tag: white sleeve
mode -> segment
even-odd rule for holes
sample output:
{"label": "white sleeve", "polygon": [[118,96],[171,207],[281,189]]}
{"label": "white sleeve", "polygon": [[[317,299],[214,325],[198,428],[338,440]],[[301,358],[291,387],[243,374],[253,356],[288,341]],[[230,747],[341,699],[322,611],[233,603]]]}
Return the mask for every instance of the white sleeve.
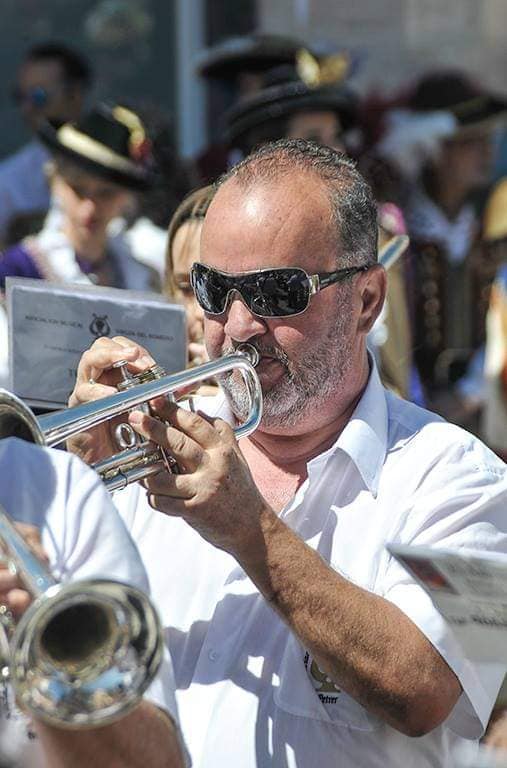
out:
{"label": "white sleeve", "polygon": [[51,538],[55,558],[53,566],[59,579],[82,579],[96,577],[112,578],[129,583],[145,591],[149,591],[147,575],[137,549],[102,482],[96,473],[74,456],[69,461],[65,492],[66,499],[65,516],[61,515],[61,508],[54,511],[55,520],[49,517],[43,537],[44,544]]}
{"label": "white sleeve", "polygon": [[[507,558],[507,540],[505,512],[507,504],[507,485],[503,471],[499,472],[497,466],[470,466],[468,472],[461,462],[447,464],[433,473],[414,498],[412,508],[406,516],[406,523],[393,539],[398,543],[490,552],[503,559]],[[459,679],[464,692],[444,725],[469,740],[478,738],[486,726],[506,670],[504,665],[475,663],[466,658],[450,627],[444,620],[426,593],[394,558],[390,558],[382,580],[382,595],[401,609],[416,625],[443,657]]]}
{"label": "white sleeve", "polygon": [[50,561],[51,568],[57,580],[96,578],[104,577],[127,582],[148,592],[148,580],[137,550],[98,475],[76,457],[63,451],[39,447],[15,438],[0,441],[0,501],[13,520],[33,524],[41,529],[42,542]]}

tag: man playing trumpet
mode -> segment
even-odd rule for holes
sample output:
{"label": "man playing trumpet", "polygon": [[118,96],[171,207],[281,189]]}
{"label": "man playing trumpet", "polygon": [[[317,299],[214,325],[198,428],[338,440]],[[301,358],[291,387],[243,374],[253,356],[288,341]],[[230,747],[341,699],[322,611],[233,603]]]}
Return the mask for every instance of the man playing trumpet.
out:
{"label": "man playing trumpet", "polygon": [[[191,413],[159,399],[152,404],[158,419],[138,411],[129,416],[130,424],[141,434],[168,450],[178,462],[180,474],[162,472],[114,496],[146,563],[153,595],[161,610],[175,671],[178,705],[193,764],[204,768],[293,766],[453,766],[452,750],[464,740],[480,737],[505,670],[470,663],[424,592],[385,551],[385,541],[506,551],[504,504],[507,498],[505,466],[471,435],[385,391],[365,341],[385,299],[385,272],[376,262],[377,240],[376,211],[370,190],[349,159],[330,149],[300,140],[286,140],[263,146],[223,177],[204,220],[200,262],[191,270],[194,292],[205,313],[205,342],[211,360],[248,341],[261,355],[257,369],[264,394],[264,416],[258,431],[236,443],[230,424],[244,417],[246,393],[235,373],[223,380],[225,396],[204,413]],[[112,364],[125,358],[134,372],[153,364],[148,352],[124,338],[98,340],[81,360],[71,405],[112,393]],[[110,449],[107,424],[81,438],[79,447],[88,461],[99,459]]]}

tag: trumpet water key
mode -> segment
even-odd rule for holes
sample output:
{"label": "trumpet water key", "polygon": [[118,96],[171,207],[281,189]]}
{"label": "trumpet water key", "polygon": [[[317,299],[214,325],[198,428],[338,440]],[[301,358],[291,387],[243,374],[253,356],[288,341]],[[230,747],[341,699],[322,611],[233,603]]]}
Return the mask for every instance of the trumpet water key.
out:
{"label": "trumpet water key", "polygon": [[14,526],[4,509],[0,505],[0,545],[11,568],[15,568],[34,600],[16,624],[11,620],[0,623],[0,660],[2,679],[12,686],[21,709],[52,725],[77,729],[103,725],[121,718],[137,704],[158,670],[162,658],[163,642],[159,619],[149,598],[137,587],[113,580],[95,579],[58,584],[46,566],[34,555]]}
{"label": "trumpet water key", "polygon": [[[133,377],[122,360],[117,364],[122,372],[123,378],[118,392],[110,396],[61,411],[36,417],[30,409],[16,396],[4,390],[0,390],[0,438],[14,436],[49,447],[59,444],[72,436],[134,409],[149,409],[149,401],[163,395],[171,397],[176,392],[203,381],[236,370],[241,374],[248,394],[249,408],[246,420],[235,429],[236,438],[240,439],[254,431],[260,423],[262,412],[262,391],[255,367],[259,359],[258,351],[251,344],[242,344],[232,353],[199,366],[169,375],[158,366]],[[120,452],[97,463],[94,467],[101,476],[108,490],[112,491],[160,471],[161,464],[172,470],[176,469],[174,460],[158,447],[140,439],[126,422],[115,429],[115,435]]]}

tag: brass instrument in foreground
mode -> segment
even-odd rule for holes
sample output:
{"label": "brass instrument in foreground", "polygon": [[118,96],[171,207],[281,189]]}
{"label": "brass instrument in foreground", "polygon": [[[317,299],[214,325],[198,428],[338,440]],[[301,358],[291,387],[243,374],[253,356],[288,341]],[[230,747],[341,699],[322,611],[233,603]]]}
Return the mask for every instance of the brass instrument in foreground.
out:
{"label": "brass instrument in foreground", "polygon": [[119,719],[137,704],[158,670],[162,658],[163,642],[159,619],[148,597],[136,587],[116,581],[93,579],[64,584],[57,583],[46,566],[34,555],[14,526],[4,509],[0,505],[0,544],[11,567],[15,568],[34,600],[15,626],[12,620],[0,623],[0,661],[2,678],[12,686],[21,709],[52,725],[76,729],[103,725]]}
{"label": "brass instrument in foreground", "polygon": [[[0,438],[16,436],[34,443],[51,447],[61,443],[70,437],[136,408],[149,409],[148,401],[160,396],[170,396],[176,391],[210,378],[216,377],[237,369],[241,373],[247,390],[249,402],[249,413],[244,423],[234,429],[237,439],[246,436],[255,430],[260,422],[262,411],[262,390],[254,367],[259,359],[258,351],[251,344],[242,344],[235,352],[191,369],[168,375],[158,365],[137,376],[129,375],[126,362],[121,361],[115,365],[122,369],[124,381],[119,384],[119,392],[107,397],[60,411],[36,417],[30,409],[15,395],[0,389]],[[120,452],[94,465],[110,492],[160,471],[161,464],[170,469],[175,463],[162,449],[139,437],[128,424],[124,423],[117,427],[115,433]]]}

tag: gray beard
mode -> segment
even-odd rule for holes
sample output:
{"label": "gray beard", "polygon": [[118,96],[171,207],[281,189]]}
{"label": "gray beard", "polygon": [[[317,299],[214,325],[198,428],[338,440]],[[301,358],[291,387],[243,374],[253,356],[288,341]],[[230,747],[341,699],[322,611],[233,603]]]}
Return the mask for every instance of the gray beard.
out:
{"label": "gray beard", "polygon": [[[329,330],[320,347],[311,351],[303,361],[292,362],[282,350],[276,347],[264,347],[260,344],[254,344],[261,355],[265,354],[274,357],[283,367],[285,372],[282,378],[268,391],[264,393],[262,424],[268,427],[295,426],[312,410],[341,388],[344,380],[352,365],[352,342],[350,327],[352,314],[349,300],[342,300],[337,308],[336,322]],[[221,377],[220,382],[234,413],[239,420],[245,420],[249,407],[247,391],[241,378],[232,372]],[[231,353],[234,349],[226,349],[223,354]]]}

